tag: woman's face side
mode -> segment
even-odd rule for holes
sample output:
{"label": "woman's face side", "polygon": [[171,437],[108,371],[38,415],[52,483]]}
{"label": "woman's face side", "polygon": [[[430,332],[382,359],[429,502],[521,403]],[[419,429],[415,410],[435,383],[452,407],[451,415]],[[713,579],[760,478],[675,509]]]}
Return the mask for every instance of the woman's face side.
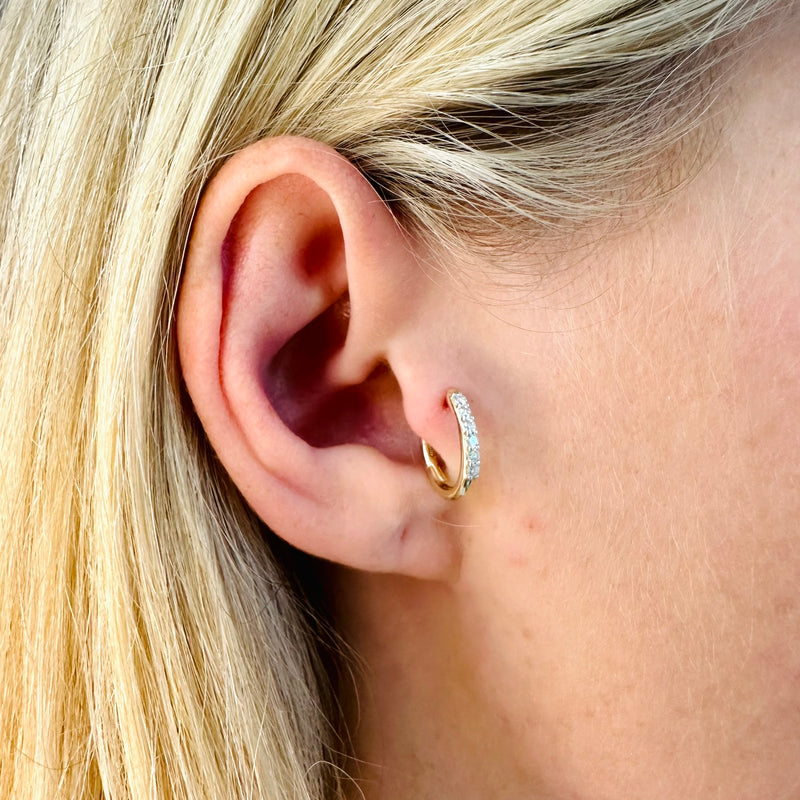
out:
{"label": "woman's face side", "polygon": [[464,632],[470,658],[479,665],[474,691],[499,712],[501,728],[513,733],[503,743],[560,798],[790,798],[800,793],[800,218],[800,20],[796,13],[751,54],[726,105],[720,141],[699,175],[647,221],[575,253],[572,266],[545,291],[514,292],[476,312],[476,337],[487,344],[475,363],[495,378],[483,388],[478,414],[485,474],[459,512],[468,532],[460,581]]}

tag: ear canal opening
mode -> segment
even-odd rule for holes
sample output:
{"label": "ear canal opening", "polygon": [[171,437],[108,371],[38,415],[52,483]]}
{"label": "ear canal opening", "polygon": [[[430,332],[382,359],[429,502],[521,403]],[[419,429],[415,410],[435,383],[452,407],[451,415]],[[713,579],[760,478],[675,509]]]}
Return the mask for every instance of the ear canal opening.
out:
{"label": "ear canal opening", "polygon": [[262,386],[272,406],[285,425],[295,434],[314,447],[325,448],[348,444],[359,444],[373,447],[397,463],[420,463],[419,440],[407,424],[403,409],[401,389],[388,363],[379,360],[364,381],[353,385],[333,385],[326,378],[331,361],[344,345],[349,323],[349,298],[346,293],[288,341],[262,370]]}

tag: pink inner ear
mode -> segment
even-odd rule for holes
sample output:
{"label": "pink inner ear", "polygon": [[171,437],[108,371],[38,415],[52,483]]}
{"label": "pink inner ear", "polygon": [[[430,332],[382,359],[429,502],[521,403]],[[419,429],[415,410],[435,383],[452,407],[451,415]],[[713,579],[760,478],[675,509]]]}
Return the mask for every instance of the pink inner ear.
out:
{"label": "pink inner ear", "polygon": [[220,259],[222,276],[222,298],[223,308],[226,308],[229,295],[234,259],[234,249],[235,245],[234,238],[234,226],[231,226],[222,244],[220,255]]}
{"label": "pink inner ear", "polygon": [[379,364],[363,382],[349,386],[331,386],[325,379],[327,365],[344,344],[348,326],[348,299],[346,295],[294,336],[262,370],[261,382],[272,406],[289,429],[314,447],[330,447],[347,443],[364,444],[375,448],[397,461],[408,463],[419,461],[419,440],[405,422],[400,388],[394,375],[386,364]]}
{"label": "pink inner ear", "polygon": [[340,226],[321,226],[321,227],[309,236],[308,242],[300,255],[301,265],[310,279],[320,272],[331,269],[331,264],[339,263],[339,270],[343,269],[345,254],[343,237]]}
{"label": "pink inner ear", "polygon": [[228,230],[222,244],[220,252],[220,260],[222,276],[222,297],[223,309],[227,309],[231,288],[235,265],[241,254],[239,250],[241,246],[239,230],[242,221],[246,214],[247,202],[253,195],[252,191],[248,197],[231,220]]}

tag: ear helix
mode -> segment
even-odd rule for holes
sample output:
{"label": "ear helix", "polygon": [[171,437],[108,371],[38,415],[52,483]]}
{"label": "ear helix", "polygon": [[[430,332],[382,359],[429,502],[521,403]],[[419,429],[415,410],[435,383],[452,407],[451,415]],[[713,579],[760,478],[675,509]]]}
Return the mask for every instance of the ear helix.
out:
{"label": "ear helix", "polygon": [[458,425],[461,449],[458,476],[453,481],[448,477],[443,459],[423,438],[422,443],[422,450],[429,478],[436,489],[443,497],[453,500],[462,497],[470,486],[480,475],[480,450],[476,424],[469,402],[462,393],[451,388],[447,393],[447,400],[456,417]]}

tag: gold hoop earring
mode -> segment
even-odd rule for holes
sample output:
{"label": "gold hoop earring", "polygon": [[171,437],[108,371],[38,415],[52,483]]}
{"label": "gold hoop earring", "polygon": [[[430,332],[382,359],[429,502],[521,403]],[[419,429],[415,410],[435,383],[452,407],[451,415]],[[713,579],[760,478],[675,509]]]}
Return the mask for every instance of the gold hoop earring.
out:
{"label": "gold hoop earring", "polygon": [[480,451],[477,430],[470,404],[462,393],[451,389],[447,393],[447,400],[456,417],[459,429],[461,448],[459,471],[456,480],[451,482],[446,472],[446,466],[440,455],[426,441],[422,439],[422,450],[429,478],[437,490],[443,497],[453,500],[463,496],[472,483],[480,476]]}

